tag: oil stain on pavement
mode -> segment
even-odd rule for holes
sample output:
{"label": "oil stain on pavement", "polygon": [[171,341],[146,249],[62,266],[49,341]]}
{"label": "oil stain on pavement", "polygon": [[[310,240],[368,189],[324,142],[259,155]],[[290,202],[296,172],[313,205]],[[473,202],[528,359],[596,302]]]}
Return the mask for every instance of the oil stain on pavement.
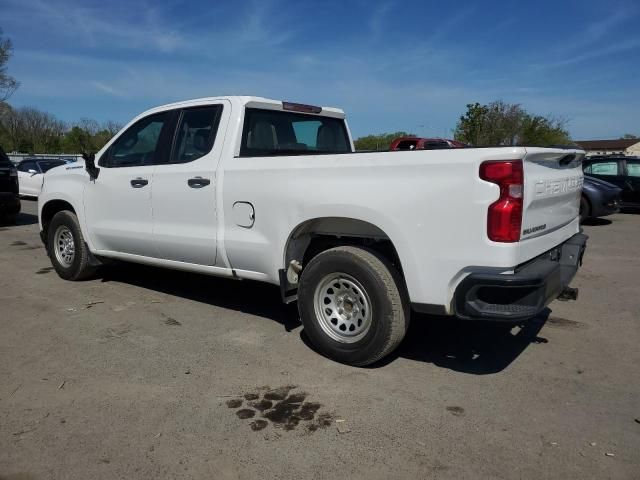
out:
{"label": "oil stain on pavement", "polygon": [[319,429],[329,427],[333,422],[334,418],[332,414],[319,412],[322,406],[320,403],[306,401],[308,395],[304,392],[290,393],[298,387],[290,385],[272,389],[266,386],[247,393],[240,398],[234,398],[225,402],[228,408],[236,409],[243,407],[235,412],[239,419],[250,419],[258,416],[263,417],[250,422],[250,428],[254,431],[261,431],[271,423],[275,428],[281,428],[287,431],[295,430],[299,426],[303,427],[309,432],[313,432]]}
{"label": "oil stain on pavement", "polygon": [[465,414],[465,409],[459,406],[448,406],[447,405],[446,410],[455,416],[464,416]]}

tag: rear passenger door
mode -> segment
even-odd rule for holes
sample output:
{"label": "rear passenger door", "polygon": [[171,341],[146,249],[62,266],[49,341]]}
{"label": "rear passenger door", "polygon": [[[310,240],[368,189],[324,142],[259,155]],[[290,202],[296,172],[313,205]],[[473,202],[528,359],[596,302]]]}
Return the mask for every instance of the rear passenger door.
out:
{"label": "rear passenger door", "polygon": [[183,109],[179,115],[173,139],[170,155],[165,164],[157,164],[154,170],[154,182],[152,204],[154,245],[159,257],[164,259],[202,265],[216,265],[216,242],[217,228],[216,207],[217,201],[216,174],[223,147],[226,128],[230,114],[231,104],[227,100]]}

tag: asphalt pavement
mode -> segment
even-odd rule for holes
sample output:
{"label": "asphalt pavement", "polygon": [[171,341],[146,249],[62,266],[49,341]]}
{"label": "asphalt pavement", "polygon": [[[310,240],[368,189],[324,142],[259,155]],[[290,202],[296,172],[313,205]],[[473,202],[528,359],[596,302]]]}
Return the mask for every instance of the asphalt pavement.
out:
{"label": "asphalt pavement", "polygon": [[296,479],[485,478],[640,479],[640,215],[618,214],[584,226],[590,238],[583,266],[572,284],[581,290],[577,302],[553,302],[543,316],[515,327],[414,315],[407,338],[395,354],[370,368],[351,368],[323,358],[308,345],[294,306],[281,305],[277,287],[124,264],[108,266],[97,279],[74,283],[58,278],[39,239],[35,201],[25,200],[17,225],[0,225],[0,479],[104,479],[127,478]]}

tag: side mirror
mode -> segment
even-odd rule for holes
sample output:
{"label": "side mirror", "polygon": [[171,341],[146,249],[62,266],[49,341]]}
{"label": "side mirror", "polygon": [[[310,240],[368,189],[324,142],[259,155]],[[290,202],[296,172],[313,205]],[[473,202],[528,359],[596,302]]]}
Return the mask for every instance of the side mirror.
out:
{"label": "side mirror", "polygon": [[95,154],[82,153],[82,157],[85,162],[85,169],[89,175],[91,180],[97,179],[99,174],[100,169],[95,165]]}
{"label": "side mirror", "polygon": [[34,169],[29,169],[28,172],[31,176],[33,176],[37,174],[38,172]]}

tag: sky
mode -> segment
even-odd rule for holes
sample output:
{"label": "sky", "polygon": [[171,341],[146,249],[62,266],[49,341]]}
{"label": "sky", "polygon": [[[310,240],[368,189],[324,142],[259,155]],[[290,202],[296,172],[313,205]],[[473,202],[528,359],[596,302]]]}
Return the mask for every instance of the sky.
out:
{"label": "sky", "polygon": [[8,65],[9,73],[22,83],[9,102],[14,106],[35,106],[69,122],[85,117],[124,123],[147,108],[179,100],[217,95],[252,95],[345,109],[353,136],[403,130],[426,136],[449,136],[467,103],[501,100],[519,104],[532,113],[565,118],[573,139],[617,138],[626,133],[640,134],[640,3],[636,0],[475,1],[463,2],[335,0],[309,1],[262,0],[250,1],[158,0],[154,1],[0,0],[0,27],[14,44],[14,55]]}

